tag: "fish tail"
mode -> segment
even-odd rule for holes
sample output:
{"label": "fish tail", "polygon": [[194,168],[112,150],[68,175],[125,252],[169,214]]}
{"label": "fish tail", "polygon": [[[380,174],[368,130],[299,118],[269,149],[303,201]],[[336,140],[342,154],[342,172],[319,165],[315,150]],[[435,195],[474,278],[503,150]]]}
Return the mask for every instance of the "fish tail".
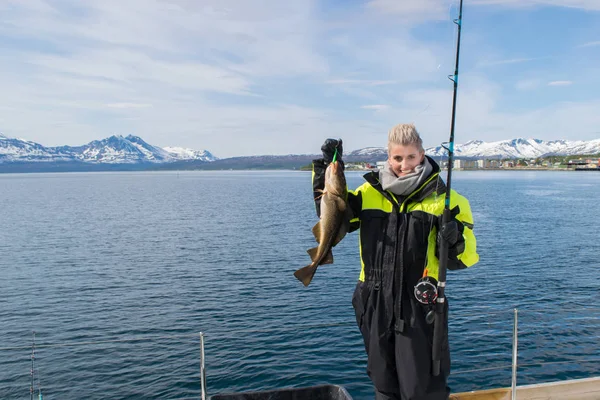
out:
{"label": "fish tail", "polygon": [[295,277],[305,285],[303,286],[308,286],[312,280],[318,266],[318,265],[311,264],[307,266],[297,270],[294,274]]}

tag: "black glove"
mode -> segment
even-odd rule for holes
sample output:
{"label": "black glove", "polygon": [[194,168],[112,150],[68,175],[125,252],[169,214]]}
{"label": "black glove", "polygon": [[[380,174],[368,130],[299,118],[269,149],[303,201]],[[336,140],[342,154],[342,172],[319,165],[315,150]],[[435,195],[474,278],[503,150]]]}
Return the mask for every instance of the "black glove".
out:
{"label": "black glove", "polygon": [[342,160],[343,147],[342,144],[342,139],[327,139],[321,147],[324,163],[328,164],[332,162],[335,154],[335,150],[337,149],[337,155],[336,160],[341,162]]}
{"label": "black glove", "polygon": [[453,247],[458,242],[460,233],[457,222],[455,220],[451,220],[442,227],[438,233],[438,244],[443,240],[447,242],[449,247]]}
{"label": "black glove", "polygon": [[333,160],[337,148],[337,154],[336,159],[341,165],[343,170],[345,170],[345,166],[341,158],[343,151],[341,139],[327,139],[321,147],[323,158],[313,160],[313,190],[317,215],[320,217],[320,206],[321,198],[325,184],[325,172],[327,167]]}

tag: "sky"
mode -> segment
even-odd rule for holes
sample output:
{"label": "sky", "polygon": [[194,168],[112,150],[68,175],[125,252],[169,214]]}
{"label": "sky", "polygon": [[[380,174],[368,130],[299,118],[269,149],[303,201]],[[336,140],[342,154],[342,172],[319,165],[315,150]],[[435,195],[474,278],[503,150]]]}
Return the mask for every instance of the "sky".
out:
{"label": "sky", "polygon": [[[455,72],[458,1],[433,0],[0,0],[0,133],[41,143],[46,146],[80,145],[113,135],[137,135],[153,145],[206,149],[218,157],[276,154],[316,154],[326,137],[343,138],[345,151],[386,145],[388,130],[397,123],[414,123],[428,148],[449,140],[453,84],[447,77]],[[517,138],[588,140],[600,138],[600,0],[464,0],[456,116],[455,142],[474,140],[495,141]]]}

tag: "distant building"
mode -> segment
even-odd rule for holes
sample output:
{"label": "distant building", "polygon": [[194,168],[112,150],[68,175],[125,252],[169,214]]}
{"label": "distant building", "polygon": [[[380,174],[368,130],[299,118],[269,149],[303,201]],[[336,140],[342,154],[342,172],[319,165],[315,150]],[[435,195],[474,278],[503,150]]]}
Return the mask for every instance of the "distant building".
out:
{"label": "distant building", "polygon": [[569,160],[567,166],[568,169],[572,169],[585,167],[587,165],[586,160],[580,159],[572,159],[574,160]]}
{"label": "distant building", "polygon": [[454,160],[453,167],[453,168],[458,170],[463,169],[477,169],[479,168],[479,164],[477,163],[481,160]]}
{"label": "distant building", "polygon": [[598,159],[587,159],[586,158],[585,163],[577,165],[576,168],[579,169],[600,169],[600,158]]}

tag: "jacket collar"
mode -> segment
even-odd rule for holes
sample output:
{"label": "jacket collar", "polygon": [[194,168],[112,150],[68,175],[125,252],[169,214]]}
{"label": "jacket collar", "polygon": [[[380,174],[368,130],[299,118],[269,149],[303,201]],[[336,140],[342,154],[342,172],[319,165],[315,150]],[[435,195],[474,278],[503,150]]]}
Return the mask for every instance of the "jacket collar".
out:
{"label": "jacket collar", "polygon": [[[426,156],[433,168],[432,172],[429,176],[425,183],[418,188],[406,198],[410,197],[414,201],[418,202],[435,192],[439,195],[446,194],[447,188],[440,175],[441,168],[431,157]],[[391,199],[395,198],[388,192],[384,190],[379,179],[379,170],[377,169],[364,175],[364,179],[374,188],[394,204],[397,203]]]}

